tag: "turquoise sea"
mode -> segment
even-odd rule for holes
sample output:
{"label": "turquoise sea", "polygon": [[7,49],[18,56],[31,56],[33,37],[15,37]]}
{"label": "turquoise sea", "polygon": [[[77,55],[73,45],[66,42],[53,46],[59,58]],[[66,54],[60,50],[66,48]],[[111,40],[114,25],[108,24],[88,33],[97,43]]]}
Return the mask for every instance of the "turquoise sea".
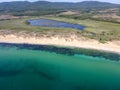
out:
{"label": "turquoise sea", "polygon": [[68,55],[66,54],[61,54],[44,50],[38,50],[27,48],[21,48],[16,46],[6,45],[8,46],[2,45],[0,45],[0,90],[120,90],[120,66],[119,57],[116,57],[116,60],[111,60],[100,56],[94,57],[89,55],[81,54]]}

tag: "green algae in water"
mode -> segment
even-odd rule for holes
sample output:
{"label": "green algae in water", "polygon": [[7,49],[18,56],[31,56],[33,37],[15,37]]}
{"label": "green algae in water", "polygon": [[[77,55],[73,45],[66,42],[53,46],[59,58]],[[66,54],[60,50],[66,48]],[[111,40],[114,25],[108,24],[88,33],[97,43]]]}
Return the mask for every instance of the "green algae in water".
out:
{"label": "green algae in water", "polygon": [[120,90],[120,62],[112,61],[108,59],[106,59],[98,57],[94,57],[83,55],[78,55],[70,56],[43,51],[37,50],[39,51],[34,50],[22,49],[18,49],[15,47],[8,47],[10,48],[5,47],[1,47],[0,50],[0,90]]}

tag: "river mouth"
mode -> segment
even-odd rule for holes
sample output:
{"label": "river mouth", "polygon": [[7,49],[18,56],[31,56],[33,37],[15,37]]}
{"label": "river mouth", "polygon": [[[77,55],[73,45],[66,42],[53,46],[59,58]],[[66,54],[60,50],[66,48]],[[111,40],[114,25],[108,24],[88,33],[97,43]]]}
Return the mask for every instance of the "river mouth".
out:
{"label": "river mouth", "polygon": [[84,30],[85,28],[85,26],[79,24],[75,24],[64,22],[54,20],[39,18],[41,19],[38,19],[28,20],[28,24],[29,22],[31,26],[36,26],[49,27],[62,28],[73,28],[81,30]]}
{"label": "river mouth", "polygon": [[[75,54],[70,50],[72,49],[67,49],[59,47],[51,46],[36,45],[22,44],[15,44],[1,43],[0,46],[0,90],[120,90],[120,62],[116,60],[107,59],[102,57],[97,57],[89,56],[85,54]],[[65,50],[67,51],[69,52],[65,52]]]}

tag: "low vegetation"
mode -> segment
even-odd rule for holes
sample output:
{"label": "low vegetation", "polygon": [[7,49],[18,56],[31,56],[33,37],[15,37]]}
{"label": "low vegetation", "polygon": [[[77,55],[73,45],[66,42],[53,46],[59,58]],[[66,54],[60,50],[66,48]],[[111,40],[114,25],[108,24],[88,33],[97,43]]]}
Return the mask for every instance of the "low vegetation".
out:
{"label": "low vegetation", "polygon": [[[68,36],[68,31],[70,36],[72,33],[73,35],[73,33],[79,36],[81,36],[81,35],[88,38],[93,39],[99,40],[100,42],[105,43],[106,41],[119,40],[120,38],[120,24],[108,22],[103,21],[99,21],[88,19],[72,19],[72,18],[70,19],[56,16],[56,17],[50,16],[52,17],[48,16],[43,16],[45,17],[26,17],[18,19],[4,20],[0,20],[0,30],[10,30],[15,32],[23,30],[24,31],[26,31],[30,32],[28,31],[37,32],[38,34],[38,31],[40,35],[44,35],[45,34],[49,36],[52,35],[63,35],[64,32],[64,36]],[[34,19],[36,18],[45,18],[55,20],[67,22],[76,24],[80,24],[86,26],[85,30],[80,30],[68,28],[54,28],[44,27],[36,26],[36,27],[34,26],[30,26],[28,22],[26,21],[30,19]]]}
{"label": "low vegetation", "polygon": [[[65,2],[59,3],[55,2],[55,3],[45,1],[31,2],[23,1],[19,1],[17,2],[12,2],[0,3],[0,30],[2,31],[6,30],[6,33],[8,33],[8,30],[12,32],[24,31],[27,32],[37,32],[37,36],[42,36],[46,35],[49,37],[55,35],[59,35],[64,36],[69,38],[69,36],[75,34],[79,37],[81,36],[92,39],[95,39],[103,43],[114,40],[120,40],[120,5],[118,4],[114,4],[102,2],[94,1],[87,1],[76,3],[63,3]],[[79,30],[71,28],[54,28],[35,26],[30,26],[27,20],[32,19],[36,19],[39,18],[44,18],[56,20],[60,21],[67,22],[75,24],[80,24],[86,26],[85,30]]]}
{"label": "low vegetation", "polygon": [[78,30],[77,33],[85,37],[87,37],[93,39],[99,40],[100,42],[104,42],[114,40],[119,40],[120,36],[120,24],[116,23],[109,22],[103,21],[99,21],[88,19],[80,19],[82,20],[78,19],[72,19],[57,17],[52,17],[47,19],[52,19],[56,20],[69,22],[71,23],[80,24],[86,26],[86,29],[82,31]]}

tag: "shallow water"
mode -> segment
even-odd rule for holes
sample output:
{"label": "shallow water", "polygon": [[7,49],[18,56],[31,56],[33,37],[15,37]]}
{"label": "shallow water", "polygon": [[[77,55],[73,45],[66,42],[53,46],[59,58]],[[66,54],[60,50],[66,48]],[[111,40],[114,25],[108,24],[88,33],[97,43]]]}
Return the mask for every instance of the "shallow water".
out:
{"label": "shallow water", "polygon": [[8,46],[2,47],[0,45],[0,90],[120,90],[120,62],[116,61],[111,61],[111,60],[98,57],[92,57],[90,56],[77,54],[73,56],[70,56],[61,54],[57,54],[53,52],[44,51],[38,50],[22,49],[15,47],[6,47]]}
{"label": "shallow water", "polygon": [[65,22],[55,21],[56,20],[42,19],[43,18],[39,19],[29,20],[27,21],[29,22],[31,26],[37,26],[50,27],[64,28],[73,28],[81,30],[84,30],[85,26],[77,24],[73,24]]}

